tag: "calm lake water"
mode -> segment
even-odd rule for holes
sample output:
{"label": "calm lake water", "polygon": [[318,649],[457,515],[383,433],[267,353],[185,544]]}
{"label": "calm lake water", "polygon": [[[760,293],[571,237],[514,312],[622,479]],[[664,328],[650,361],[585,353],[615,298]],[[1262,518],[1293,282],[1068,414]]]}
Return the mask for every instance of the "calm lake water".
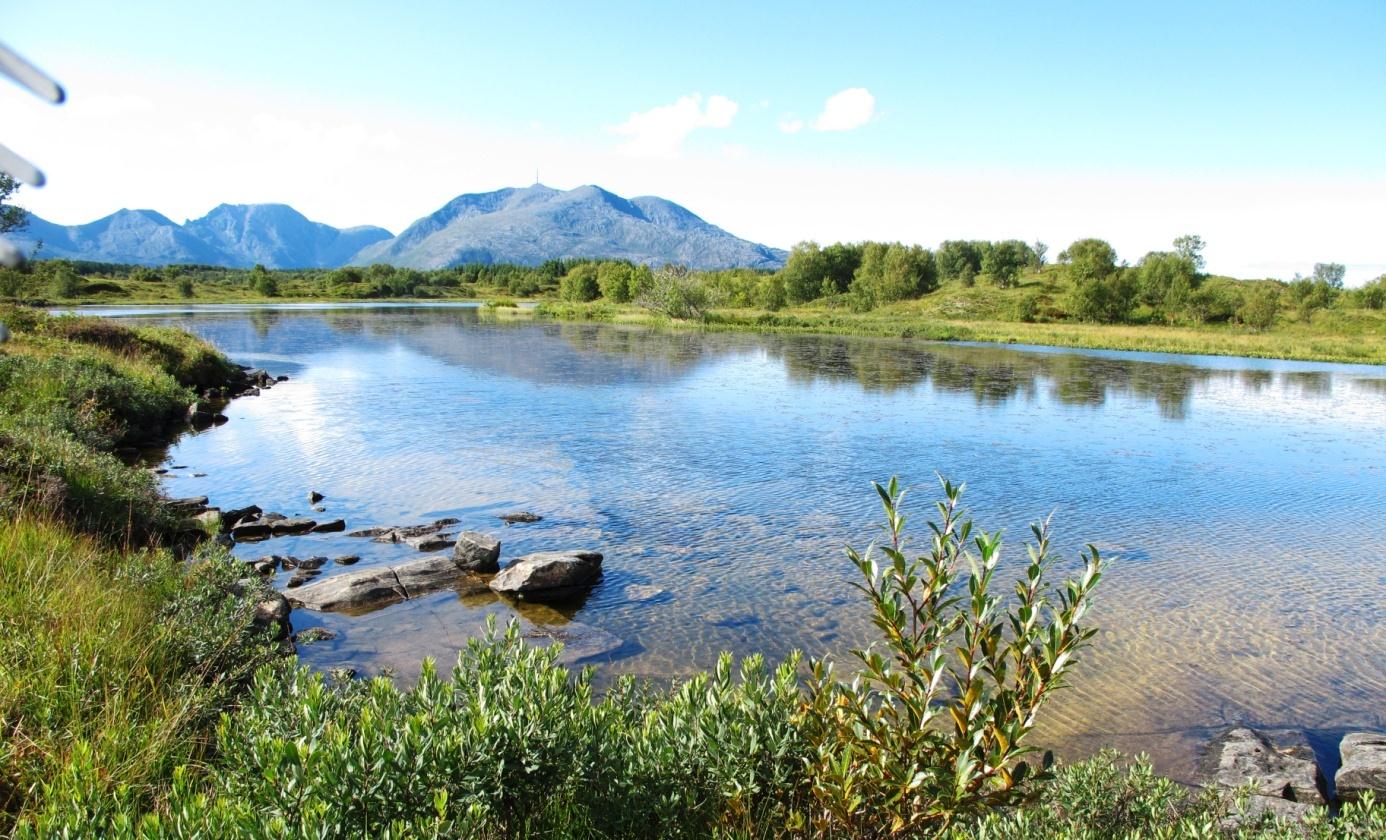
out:
{"label": "calm lake water", "polygon": [[[190,329],[240,361],[293,377],[289,383],[229,405],[230,424],[182,439],[170,452],[172,495],[208,494],[224,508],[253,503],[288,514],[310,513],[304,494],[315,488],[351,528],[454,517],[502,538],[504,558],[543,549],[590,548],[606,553],[604,578],[585,601],[563,610],[527,609],[527,626],[556,628],[571,620],[619,636],[621,647],[596,659],[602,679],[625,672],[663,679],[711,666],[719,652],[845,656],[872,631],[842,547],[873,539],[880,511],[869,482],[897,475],[910,486],[920,541],[939,473],[969,485],[966,500],[979,525],[1008,534],[1008,569],[1020,568],[1029,523],[1053,512],[1062,572],[1075,568],[1078,546],[1089,541],[1118,557],[1100,591],[1099,636],[1071,688],[1054,702],[1043,736],[1072,755],[1106,745],[1151,752],[1164,769],[1182,776],[1206,731],[1233,722],[1305,728],[1325,738],[1343,729],[1386,725],[1386,368],[827,337],[660,332],[601,325],[499,322],[477,309],[453,307],[243,308],[107,312]],[[425,654],[446,664],[486,615],[513,616],[513,608],[486,595],[445,592],[358,617],[295,612],[294,627],[326,626],[340,636],[300,650],[308,664],[413,673]],[[336,534],[240,546],[236,554],[362,554],[361,566],[409,559],[413,550]],[[494,516],[519,508],[543,514],[542,523],[502,529]],[[665,590],[653,600],[632,599],[632,584]]]}

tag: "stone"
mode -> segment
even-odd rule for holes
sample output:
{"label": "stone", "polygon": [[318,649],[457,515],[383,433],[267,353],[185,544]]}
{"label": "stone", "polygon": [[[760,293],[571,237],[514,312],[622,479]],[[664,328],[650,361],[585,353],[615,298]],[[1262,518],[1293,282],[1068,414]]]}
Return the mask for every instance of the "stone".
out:
{"label": "stone", "polygon": [[310,504],[315,504],[322,501],[325,497],[319,491],[309,491],[308,496]]}
{"label": "stone", "polygon": [[180,513],[183,513],[191,516],[206,510],[208,505],[208,498],[204,496],[186,498],[169,500],[165,502],[165,506],[171,508]]}
{"label": "stone", "polygon": [[331,520],[317,523],[311,528],[312,532],[318,533],[339,532],[345,530],[345,521],[340,519]]}
{"label": "stone", "polygon": [[255,621],[264,624],[284,622],[288,620],[291,610],[288,600],[281,594],[277,592],[270,592],[265,598],[257,603],[255,615]]}
{"label": "stone", "polygon": [[508,526],[516,524],[531,523],[542,521],[543,517],[528,511],[518,511],[499,515],[498,518]]}
{"label": "stone", "polygon": [[403,542],[420,551],[427,552],[438,551],[452,547],[455,542],[449,534],[428,534],[421,536],[408,538]]}
{"label": "stone", "polygon": [[375,536],[375,541],[395,543],[406,542],[411,539],[436,533],[449,525],[456,524],[459,520],[452,518],[444,518],[428,524],[409,526],[397,526],[378,530]]}
{"label": "stone", "polygon": [[222,523],[222,516],[220,511],[216,508],[209,508],[193,517],[200,527],[209,531],[216,532],[220,531]]}
{"label": "stone", "polygon": [[318,569],[322,567],[328,562],[328,558],[323,556],[313,556],[298,562],[298,567],[303,570],[309,571]]}
{"label": "stone", "polygon": [[336,640],[337,634],[325,628],[317,627],[312,627],[299,632],[294,637],[295,642],[300,645],[306,645],[318,642]]}
{"label": "stone", "polygon": [[254,570],[259,574],[263,576],[269,576],[274,574],[276,570],[275,564],[271,561],[257,561],[253,566]]}
{"label": "stone", "polygon": [[288,556],[284,556],[280,558],[280,564],[283,569],[287,571],[297,568],[299,562],[296,557]]}
{"label": "stone", "polygon": [[290,518],[283,514],[276,512],[266,512],[259,515],[259,520],[269,523],[272,523],[285,520]]}
{"label": "stone", "polygon": [[1246,727],[1233,727],[1214,739],[1203,759],[1203,770],[1213,784],[1230,790],[1252,784],[1252,794],[1312,805],[1325,804],[1325,778],[1315,761],[1303,757],[1303,750],[1295,743],[1282,750],[1276,748],[1265,734]]}
{"label": "stone", "polygon": [[596,581],[601,571],[602,554],[588,551],[567,551],[563,552],[543,552],[527,555],[516,560],[498,574],[489,583],[490,588],[498,593],[526,600],[562,600],[578,594]]}
{"label": "stone", "polygon": [[1339,744],[1342,763],[1335,777],[1337,796],[1342,801],[1358,801],[1368,791],[1375,792],[1377,803],[1386,802],[1386,733],[1370,733],[1360,732],[1346,735]]}
{"label": "stone", "polygon": [[242,521],[231,528],[230,534],[235,541],[256,541],[266,539],[271,536],[271,524],[257,520],[249,522]]}
{"label": "stone", "polygon": [[315,529],[317,523],[310,519],[302,518],[286,518],[272,523],[271,528],[273,536],[305,534]]}
{"label": "stone", "polygon": [[391,533],[394,529],[388,526],[376,526],[368,528],[359,529],[346,534],[346,536],[356,538],[370,538],[379,537]]}
{"label": "stone", "polygon": [[464,574],[448,555],[435,555],[418,559],[394,566],[393,570],[407,598],[413,598],[447,587]]}
{"label": "stone", "polygon": [[624,587],[622,593],[627,601],[636,602],[649,602],[664,597],[668,593],[662,588],[651,585],[632,584]]}
{"label": "stone", "polygon": [[459,569],[481,573],[493,573],[498,570],[501,545],[500,541],[486,534],[474,531],[465,531],[457,535],[452,554],[453,561]]}
{"label": "stone", "polygon": [[316,512],[326,512],[326,507],[321,505],[315,505],[311,508]]}
{"label": "stone", "polygon": [[297,589],[290,598],[291,602],[311,610],[326,611],[361,609],[406,598],[406,594],[392,568],[366,568],[332,576]]}
{"label": "stone", "polygon": [[259,517],[263,510],[257,506],[252,505],[242,508],[231,509],[223,512],[222,523],[223,521],[223,531],[229,531],[237,524],[241,521],[246,519],[253,520]]}
{"label": "stone", "polygon": [[346,555],[337,557],[333,561],[335,564],[345,566],[352,565],[360,561],[360,557],[357,555]]}

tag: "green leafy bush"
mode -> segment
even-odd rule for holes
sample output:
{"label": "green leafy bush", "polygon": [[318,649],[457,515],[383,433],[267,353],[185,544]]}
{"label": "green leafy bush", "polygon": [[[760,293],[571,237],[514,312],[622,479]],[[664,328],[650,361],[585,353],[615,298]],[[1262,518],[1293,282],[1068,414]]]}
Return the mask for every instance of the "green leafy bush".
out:
{"label": "green leafy bush", "polygon": [[865,553],[848,552],[865,581],[857,586],[868,598],[885,646],[854,651],[861,670],[849,683],[837,680],[829,663],[815,662],[803,724],[814,749],[811,769],[815,829],[868,837],[943,828],[965,815],[1017,802],[1026,779],[1044,777],[1050,763],[1048,756],[1038,773],[1021,759],[1034,750],[1026,742],[1045,700],[1065,683],[1067,671],[1094,631],[1082,622],[1101,574],[1101,559],[1089,545],[1083,573],[1056,592],[1044,578],[1050,563],[1048,524],[1036,525],[1025,576],[1015,587],[1015,602],[1005,609],[991,585],[1000,557],[1000,533],[975,533],[959,508],[963,488],[945,481],[928,553],[912,560],[906,557],[902,490],[893,478],[887,486],[876,485],[887,518],[887,545],[869,547]]}

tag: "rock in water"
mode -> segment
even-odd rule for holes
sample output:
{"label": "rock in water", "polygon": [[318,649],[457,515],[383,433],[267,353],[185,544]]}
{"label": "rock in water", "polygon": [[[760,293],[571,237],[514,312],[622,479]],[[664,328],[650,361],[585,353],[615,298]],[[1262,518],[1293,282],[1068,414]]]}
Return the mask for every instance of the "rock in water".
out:
{"label": "rock in water", "polygon": [[491,536],[475,531],[464,531],[457,536],[452,556],[457,567],[463,570],[482,573],[493,573],[498,570],[501,543]]}
{"label": "rock in water", "polygon": [[310,519],[302,518],[287,518],[272,522],[271,528],[273,536],[290,535],[297,535],[307,533],[315,528],[317,523]]}
{"label": "rock in water", "polygon": [[308,497],[310,504],[315,504],[321,501],[325,498],[319,491],[309,491]]}
{"label": "rock in water", "polygon": [[498,518],[508,526],[515,524],[532,523],[542,521],[543,517],[528,511],[521,511],[498,515]]}
{"label": "rock in water", "polygon": [[493,578],[488,586],[496,592],[526,600],[562,600],[579,594],[595,581],[601,570],[602,554],[588,551],[570,551],[566,552],[541,552],[519,558]]}
{"label": "rock in water", "polygon": [[428,534],[421,536],[408,538],[403,541],[417,550],[426,552],[437,551],[452,547],[455,541],[447,534]]}
{"label": "rock in water", "polygon": [[232,527],[230,533],[231,537],[237,541],[253,541],[267,539],[271,534],[271,527],[269,523],[258,521],[242,522]]}
{"label": "rock in water", "polygon": [[435,555],[407,562],[392,568],[407,598],[414,598],[446,587],[464,574],[448,555]]}
{"label": "rock in water", "polygon": [[1386,801],[1386,733],[1352,733],[1344,737],[1340,745],[1342,764],[1335,777],[1337,795],[1341,801],[1359,801],[1367,791],[1375,791],[1377,803]]}
{"label": "rock in water", "polygon": [[310,530],[316,533],[341,532],[345,530],[345,522],[341,518],[318,523]]}
{"label": "rock in water", "polygon": [[391,601],[402,600],[407,597],[394,571],[389,568],[368,568],[333,576],[295,590],[290,597],[292,602],[307,608],[322,611],[362,609]]}
{"label": "rock in water", "polygon": [[1204,759],[1204,769],[1213,784],[1232,790],[1253,783],[1253,795],[1310,805],[1323,805],[1326,801],[1324,797],[1325,779],[1306,744],[1301,744],[1302,735],[1284,749],[1277,749],[1266,735],[1246,727],[1236,727],[1226,731],[1212,742]]}

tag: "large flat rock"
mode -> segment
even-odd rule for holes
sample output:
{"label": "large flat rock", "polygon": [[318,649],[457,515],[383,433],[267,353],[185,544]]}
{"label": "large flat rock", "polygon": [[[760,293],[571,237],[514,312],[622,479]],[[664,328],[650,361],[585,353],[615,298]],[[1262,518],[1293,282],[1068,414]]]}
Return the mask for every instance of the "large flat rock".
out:
{"label": "large flat rock", "polygon": [[1327,803],[1324,796],[1325,779],[1306,744],[1290,740],[1283,749],[1278,749],[1267,735],[1247,727],[1235,727],[1224,732],[1211,743],[1204,759],[1204,770],[1212,784],[1229,789],[1251,785],[1255,795],[1281,799],[1301,804],[1318,805]]}
{"label": "large flat rock", "polygon": [[1386,733],[1352,733],[1345,736],[1340,744],[1341,765],[1335,777],[1336,792],[1339,799],[1345,801],[1359,801],[1366,792],[1374,791],[1378,802],[1386,801]]}
{"label": "large flat rock", "polygon": [[527,600],[561,600],[579,595],[594,583],[600,574],[603,555],[597,552],[586,551],[537,552],[519,558],[494,577],[489,584],[491,589],[501,594]]}
{"label": "large flat rock", "polygon": [[321,611],[343,611],[367,608],[404,599],[408,597],[394,570],[388,567],[361,569],[333,576],[293,590],[287,596],[291,603],[310,609]]}

